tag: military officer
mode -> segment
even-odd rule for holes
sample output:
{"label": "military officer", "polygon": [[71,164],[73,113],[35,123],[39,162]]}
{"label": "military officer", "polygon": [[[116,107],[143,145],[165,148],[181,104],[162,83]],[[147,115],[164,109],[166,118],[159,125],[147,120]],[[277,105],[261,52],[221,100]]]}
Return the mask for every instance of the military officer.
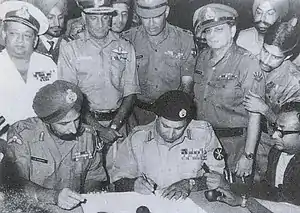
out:
{"label": "military officer", "polygon": [[258,138],[260,117],[260,113],[248,113],[244,108],[242,103],[245,96],[250,90],[254,91],[264,97],[265,80],[263,74],[260,69],[258,61],[251,53],[237,46],[233,40],[236,32],[236,19],[238,15],[235,9],[225,5],[219,4],[209,4],[196,10],[193,20],[196,36],[199,38],[204,39],[209,48],[203,50],[199,55],[197,59],[196,68],[194,76],[195,85],[194,87],[195,99],[197,106],[197,118],[207,121],[211,123],[224,148],[227,153],[227,161],[228,167],[231,172],[236,172],[236,176],[247,176],[251,174],[254,157],[254,151]]}
{"label": "military officer", "polygon": [[289,1],[285,0],[254,0],[252,8],[254,27],[249,28],[241,31],[236,41],[238,45],[248,50],[255,55],[259,55],[263,45],[264,37],[269,27],[276,23],[281,21],[287,14],[289,10]]}
{"label": "military officer", "polygon": [[64,35],[65,23],[65,17],[67,14],[67,0],[46,0],[48,1],[40,0],[34,0],[33,4],[41,10],[45,15],[48,19],[49,25],[47,32],[39,37],[39,41],[35,51],[51,57],[56,64],[57,62],[59,53],[59,49],[61,45],[63,45],[71,40],[70,38]]}
{"label": "military officer", "polygon": [[[177,199],[181,197],[186,198],[191,192],[206,189],[206,183],[209,188],[214,188],[219,185],[221,176],[225,165],[221,150],[219,141],[215,135],[211,125],[205,121],[197,121],[192,119],[194,114],[194,106],[193,101],[190,95],[178,90],[172,90],[164,94],[157,99],[155,103],[155,111],[158,117],[156,120],[146,125],[136,127],[126,139],[119,149],[112,176],[116,191],[135,191],[146,194],[153,192],[157,189],[163,190],[162,195],[170,199],[173,198]],[[203,176],[204,171],[201,167],[205,164],[210,170],[210,174]]]}
{"label": "military officer", "polygon": [[17,121],[35,115],[31,105],[36,92],[43,86],[53,82],[57,79],[57,68],[54,62],[48,57],[38,53],[34,52],[34,48],[37,43],[38,35],[45,33],[48,28],[48,21],[42,12],[31,4],[20,1],[6,1],[0,5],[0,19],[3,19],[4,23],[4,27],[2,34],[5,41],[5,49],[0,54],[0,62],[1,66],[0,73],[0,93],[1,97],[5,97],[5,104],[2,104],[0,109],[1,113],[6,119],[8,124],[12,124]]}
{"label": "military officer", "polygon": [[141,20],[142,25],[131,29],[123,33],[124,37],[131,41],[134,46],[136,51],[137,67],[138,75],[141,88],[141,93],[138,97],[134,110],[134,114],[139,125],[150,123],[155,119],[155,113],[151,112],[151,106],[156,99],[165,92],[183,87],[187,91],[189,90],[187,85],[192,81],[192,73],[195,63],[195,59],[193,55],[194,42],[193,41],[193,36],[190,32],[171,25],[166,20],[170,10],[167,0],[138,0],[136,3],[136,11]]}
{"label": "military officer", "polygon": [[260,54],[260,68],[264,71],[266,78],[266,101],[258,95],[251,93],[247,95],[244,104],[247,110],[260,113],[264,117],[261,127],[262,131],[261,138],[257,151],[257,157],[258,173],[261,177],[265,173],[267,166],[267,158],[269,151],[274,144],[274,140],[272,140],[270,136],[272,133],[272,124],[274,124],[277,118],[280,107],[289,102],[300,101],[300,72],[294,64],[289,60],[292,55],[293,50],[298,42],[297,19],[293,17],[289,22],[285,22],[272,26],[265,35],[265,38],[262,50]]}
{"label": "military officer", "polygon": [[102,166],[101,151],[102,145],[99,141],[95,132],[92,128],[82,124],[82,118],[80,113],[82,107],[83,95],[77,86],[69,82],[59,80],[51,84],[41,88],[34,98],[33,107],[38,117],[33,117],[16,123],[8,130],[8,153],[16,164],[20,172],[21,177],[47,189],[49,189],[48,202],[55,204],[64,209],[71,209],[84,200],[78,193],[85,193],[99,189],[101,182],[106,180],[106,175]]}

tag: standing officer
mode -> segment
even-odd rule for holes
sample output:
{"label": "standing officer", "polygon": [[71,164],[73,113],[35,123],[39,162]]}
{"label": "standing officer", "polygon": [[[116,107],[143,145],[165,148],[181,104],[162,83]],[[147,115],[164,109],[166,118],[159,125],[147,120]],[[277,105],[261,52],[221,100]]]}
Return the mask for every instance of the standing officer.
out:
{"label": "standing officer", "polygon": [[122,136],[117,130],[121,130],[122,132],[126,132],[124,127],[131,112],[135,98],[135,94],[140,91],[136,69],[135,54],[133,46],[114,32],[110,31],[112,18],[113,14],[115,10],[110,6],[109,1],[106,1],[102,4],[97,4],[92,0],[87,1],[78,1],[78,5],[82,8],[82,16],[85,21],[86,29],[84,33],[84,38],[71,41],[61,48],[58,66],[59,66],[59,74],[60,78],[77,84],[85,94],[89,103],[90,111],[86,117],[87,122],[96,128],[99,132],[100,137],[107,142],[112,142]]}
{"label": "standing officer", "polygon": [[270,26],[277,22],[280,22],[282,18],[286,16],[289,10],[289,0],[255,0],[252,7],[254,27],[249,28],[241,31],[236,41],[238,45],[248,50],[255,55],[259,55],[263,45],[264,37],[266,33]]}
{"label": "standing officer", "polygon": [[[211,125],[205,121],[199,121],[193,120],[195,110],[193,101],[189,94],[176,90],[166,92],[155,101],[155,111],[158,117],[156,120],[146,125],[136,127],[120,147],[112,176],[117,191],[136,191],[147,195],[157,189],[154,185],[157,184],[157,188],[163,190],[163,197],[179,199],[181,197],[186,198],[191,192],[205,189],[207,184],[209,189],[218,187],[225,164],[222,154],[219,141],[215,135]],[[204,171],[202,168],[204,162],[211,172],[203,177]]]}
{"label": "standing officer", "polygon": [[83,99],[83,95],[77,86],[69,82],[59,80],[40,89],[33,101],[33,108],[38,116],[17,122],[9,129],[8,136],[9,155],[17,166],[20,172],[21,177],[47,189],[49,193],[45,195],[48,201],[43,197],[37,197],[37,199],[42,199],[52,204],[56,204],[63,209],[71,209],[79,204],[84,199],[77,193],[84,193],[97,190],[100,185],[100,181],[106,180],[106,175],[102,167],[101,152],[102,145],[99,141],[95,132],[92,128],[82,124],[82,119],[81,112]]}
{"label": "standing officer", "polygon": [[[194,45],[192,33],[169,24],[166,20],[170,10],[167,0],[137,0],[136,5],[136,11],[142,21],[142,25],[131,29],[123,33],[124,37],[131,41],[134,46],[136,51],[137,67],[138,75],[141,88],[141,93],[138,98],[134,112],[138,124],[141,125],[151,122],[155,119],[155,113],[151,112],[151,105],[159,96],[168,91],[184,87],[183,83],[192,81],[192,72],[194,68],[195,62],[192,52]],[[189,92],[188,87],[184,90]]]}
{"label": "standing officer", "polygon": [[0,4],[0,19],[3,19],[4,23],[2,34],[5,41],[5,49],[0,54],[0,62],[1,66],[0,73],[0,96],[5,98],[5,104],[2,104],[0,109],[1,113],[5,118],[9,124],[11,124],[17,121],[31,116],[35,116],[35,114],[31,107],[33,98],[38,90],[45,85],[54,82],[57,78],[57,68],[54,62],[48,57],[38,53],[34,52],[34,48],[37,44],[38,36],[46,32],[48,28],[48,20],[42,12],[31,4],[20,1],[8,1]]}
{"label": "standing officer", "polygon": [[245,96],[250,90],[264,97],[264,93],[265,83],[263,74],[260,69],[258,62],[251,53],[237,46],[233,41],[236,31],[236,19],[238,15],[235,9],[225,5],[219,4],[209,4],[197,9],[193,17],[196,36],[205,40],[209,48],[202,50],[197,59],[196,68],[194,76],[195,85],[194,90],[197,107],[197,118],[207,121],[211,123],[225,150],[228,156],[227,162],[230,171],[236,172],[237,176],[247,176],[251,174],[254,157],[254,152],[259,133],[260,113],[249,113],[244,109],[243,100]]}
{"label": "standing officer", "polygon": [[288,22],[284,22],[280,24],[272,25],[266,34],[262,50],[260,54],[260,68],[264,71],[266,78],[266,101],[258,95],[251,93],[247,95],[244,104],[248,111],[260,113],[263,117],[261,125],[262,133],[260,142],[257,149],[257,156],[258,174],[263,175],[267,168],[267,158],[269,151],[274,144],[274,140],[271,139],[272,128],[277,118],[279,110],[283,104],[294,101],[300,101],[300,72],[294,64],[289,60],[292,56],[292,53],[298,42],[299,33],[297,31],[297,19],[293,18]]}
{"label": "standing officer", "polygon": [[48,19],[49,25],[47,32],[39,37],[39,41],[35,51],[51,57],[55,63],[57,63],[59,52],[60,46],[70,41],[70,38],[64,35],[65,16],[67,15],[67,0],[34,0],[33,4],[41,10],[45,15]]}

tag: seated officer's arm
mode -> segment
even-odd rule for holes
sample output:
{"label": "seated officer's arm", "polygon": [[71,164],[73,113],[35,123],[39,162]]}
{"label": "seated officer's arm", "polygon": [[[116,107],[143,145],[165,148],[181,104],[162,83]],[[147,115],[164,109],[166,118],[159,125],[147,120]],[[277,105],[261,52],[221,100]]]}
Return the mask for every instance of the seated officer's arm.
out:
{"label": "seated officer's arm", "polygon": [[142,140],[137,141],[137,143],[132,142],[132,140],[136,140],[140,139],[134,136],[134,131],[133,129],[133,133],[130,134],[121,145],[117,153],[116,161],[115,161],[112,172],[111,177],[111,181],[113,182],[115,189],[115,191],[133,191],[134,189],[134,183],[138,176],[139,176],[138,165],[138,160],[135,151],[137,147],[136,146],[136,145],[144,143]]}
{"label": "seated officer's arm", "polygon": [[65,45],[61,45],[61,47],[59,51],[58,66],[57,64],[58,70],[58,79],[67,81],[71,82],[78,85],[77,72],[75,65],[76,65],[76,56],[73,49],[72,48],[67,42]]}

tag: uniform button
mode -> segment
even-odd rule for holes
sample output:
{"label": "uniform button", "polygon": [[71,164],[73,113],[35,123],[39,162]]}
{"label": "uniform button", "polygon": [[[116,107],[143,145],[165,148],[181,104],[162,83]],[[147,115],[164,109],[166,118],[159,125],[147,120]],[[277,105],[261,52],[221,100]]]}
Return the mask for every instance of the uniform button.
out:
{"label": "uniform button", "polygon": [[155,53],[156,52],[159,50],[155,49]]}
{"label": "uniform button", "polygon": [[157,70],[157,68],[153,68],[155,69],[156,72]]}
{"label": "uniform button", "polygon": [[222,88],[225,88],[225,85],[223,85]]}
{"label": "uniform button", "polygon": [[212,84],[209,82],[206,84],[210,86]]}
{"label": "uniform button", "polygon": [[157,88],[158,88],[158,85],[154,86]]}
{"label": "uniform button", "polygon": [[207,98],[204,98],[204,101],[207,101]]}
{"label": "uniform button", "polygon": [[215,70],[217,68],[213,67],[212,66],[212,70]]}

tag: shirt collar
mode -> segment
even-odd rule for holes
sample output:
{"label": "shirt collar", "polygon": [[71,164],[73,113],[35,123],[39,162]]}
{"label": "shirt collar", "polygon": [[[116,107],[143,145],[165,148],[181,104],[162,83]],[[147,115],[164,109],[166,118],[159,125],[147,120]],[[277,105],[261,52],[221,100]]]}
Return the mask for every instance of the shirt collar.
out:
{"label": "shirt collar", "polygon": [[[166,25],[164,29],[164,34],[160,41],[159,40],[157,44],[159,44],[166,40],[170,35],[171,31],[171,25],[167,22],[166,21]],[[142,25],[141,27],[142,29],[141,34],[142,32],[142,36],[148,36],[148,33],[147,35],[146,31]]]}
{"label": "shirt collar", "polygon": [[59,38],[55,38],[49,39],[44,35],[42,35],[38,38],[40,38],[45,47],[49,50],[51,46],[48,42],[49,41],[53,41],[54,42],[54,46],[52,47],[55,47],[57,43]]}
{"label": "shirt collar", "polygon": [[114,41],[116,41],[118,39],[118,35],[110,30],[109,31],[106,37],[102,39],[105,39],[105,43],[104,41],[103,45],[99,45],[90,35],[87,30],[84,33],[84,39],[86,42],[89,41],[94,45],[99,48],[103,48],[107,46]]}

